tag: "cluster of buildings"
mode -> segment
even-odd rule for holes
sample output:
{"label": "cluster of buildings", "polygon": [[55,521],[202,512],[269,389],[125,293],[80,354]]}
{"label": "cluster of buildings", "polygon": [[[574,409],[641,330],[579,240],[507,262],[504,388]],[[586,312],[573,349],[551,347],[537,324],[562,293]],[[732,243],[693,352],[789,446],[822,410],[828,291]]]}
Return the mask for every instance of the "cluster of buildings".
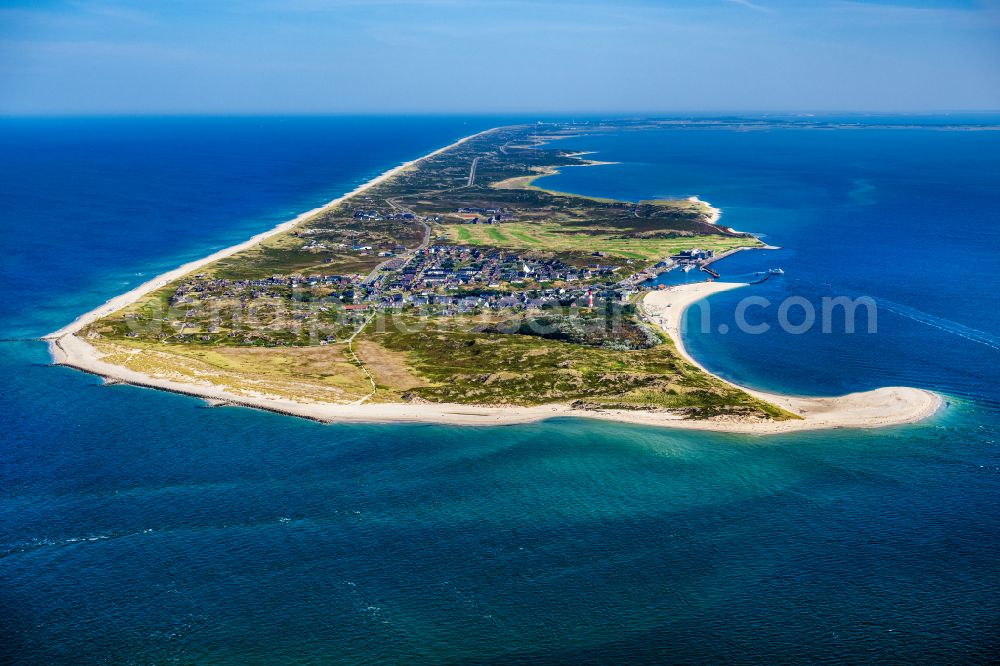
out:
{"label": "cluster of buildings", "polygon": [[561,306],[595,307],[607,302],[626,302],[636,288],[623,283],[613,285],[620,267],[596,265],[575,268],[557,259],[529,259],[511,251],[461,246],[437,245],[414,253],[389,270],[383,270],[370,280],[361,275],[279,275],[253,280],[228,280],[199,275],[179,286],[171,298],[171,306],[183,306],[204,299],[230,298],[245,301],[257,298],[311,299],[294,296],[295,292],[308,293],[329,303],[337,302],[352,310],[433,306],[434,311],[445,313],[461,313],[484,309],[530,309]]}
{"label": "cluster of buildings", "polygon": [[170,298],[170,305],[176,306],[191,303],[197,298],[210,297],[235,298],[286,297],[289,290],[320,286],[336,289],[350,286],[360,279],[360,276],[322,275],[311,275],[307,276],[299,274],[287,276],[277,275],[266,278],[249,280],[209,279],[205,274],[199,274],[189,281],[181,284]]}
{"label": "cluster of buildings", "polygon": [[715,258],[715,251],[711,250],[705,250],[697,248],[688,250],[684,250],[671,257],[674,261],[681,264],[688,263],[694,263],[709,260]]}
{"label": "cluster of buildings", "polygon": [[402,309],[408,306],[431,309],[438,315],[468,314],[485,310],[528,310],[571,307],[588,308],[599,308],[611,303],[626,303],[634,291],[609,288],[580,288],[559,288],[537,289],[506,293],[498,292],[483,292],[460,295],[444,294],[427,290],[420,292],[397,292],[381,295],[370,293],[363,299],[369,307],[379,309]]}
{"label": "cluster of buildings", "polygon": [[620,269],[616,266],[602,266],[598,264],[586,267],[573,267],[555,258],[543,259],[527,259],[512,251],[461,246],[439,245],[416,252],[396,270],[380,276],[372,285],[385,289],[410,290],[423,288],[477,286],[498,288],[505,283],[515,285],[531,282],[582,282],[602,279],[611,280]]}
{"label": "cluster of buildings", "polygon": [[456,210],[466,224],[496,224],[501,222],[513,220],[514,216],[511,210],[504,208],[481,208],[463,207]]}
{"label": "cluster of buildings", "polygon": [[382,213],[376,209],[356,209],[352,217],[356,220],[369,220],[373,221],[390,220],[412,220],[416,219],[416,215],[408,212],[400,213]]}

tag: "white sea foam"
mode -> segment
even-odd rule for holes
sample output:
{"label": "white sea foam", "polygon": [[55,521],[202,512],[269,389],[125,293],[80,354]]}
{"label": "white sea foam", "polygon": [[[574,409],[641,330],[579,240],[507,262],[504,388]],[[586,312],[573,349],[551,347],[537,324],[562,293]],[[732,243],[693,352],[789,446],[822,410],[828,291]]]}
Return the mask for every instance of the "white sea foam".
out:
{"label": "white sea foam", "polygon": [[940,317],[918,310],[914,308],[879,298],[877,302],[878,306],[899,315],[988,347],[1000,351],[1000,339],[989,333]]}

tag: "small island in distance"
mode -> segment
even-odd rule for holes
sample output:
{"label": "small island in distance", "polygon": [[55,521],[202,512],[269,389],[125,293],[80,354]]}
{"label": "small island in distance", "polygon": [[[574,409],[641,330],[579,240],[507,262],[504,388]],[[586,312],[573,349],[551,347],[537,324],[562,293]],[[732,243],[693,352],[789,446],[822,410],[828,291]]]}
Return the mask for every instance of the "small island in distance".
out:
{"label": "small island in distance", "polygon": [[757,237],[719,224],[719,211],[697,198],[626,202],[545,190],[535,180],[560,169],[604,164],[558,147],[558,140],[585,132],[655,127],[658,121],[618,121],[610,123],[550,123],[501,127],[478,133],[389,171],[344,196],[257,237],[159,277],[85,315],[49,336],[56,361],[117,381],[200,396],[215,404],[243,405],[326,421],[413,421],[478,424],[525,422],[555,416],[583,416],[670,426],[748,432],[776,432],[811,428],[880,426],[919,420],[934,412],[940,400],[931,392],[895,386],[836,398],[793,398],[744,389],[706,372],[685,352],[679,335],[683,308],[715,292],[744,285],[708,281],[665,290],[649,290],[647,280],[681,260],[713,274],[707,262],[731,252],[765,246]]}

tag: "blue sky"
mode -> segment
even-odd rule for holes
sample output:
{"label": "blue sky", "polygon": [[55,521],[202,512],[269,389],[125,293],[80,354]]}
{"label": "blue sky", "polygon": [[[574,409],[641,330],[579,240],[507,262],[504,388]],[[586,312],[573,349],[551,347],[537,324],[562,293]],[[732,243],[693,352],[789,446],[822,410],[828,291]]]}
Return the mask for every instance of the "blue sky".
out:
{"label": "blue sky", "polygon": [[575,0],[282,0],[126,2],[99,0],[0,2],[0,114],[176,113],[434,113],[762,111],[911,111],[1000,109],[1000,0],[935,1],[769,0]]}

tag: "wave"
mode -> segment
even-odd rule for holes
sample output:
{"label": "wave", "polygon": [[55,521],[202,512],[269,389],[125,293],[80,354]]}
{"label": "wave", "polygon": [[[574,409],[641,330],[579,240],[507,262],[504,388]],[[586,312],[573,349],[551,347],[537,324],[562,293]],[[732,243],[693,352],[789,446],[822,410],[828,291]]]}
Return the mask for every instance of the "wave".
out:
{"label": "wave", "polygon": [[887,310],[898,315],[979,344],[1000,351],[1000,337],[933,314],[927,313],[916,308],[895,302],[877,295],[860,293],[838,287],[832,283],[798,278],[784,278],[787,284],[801,287],[808,293],[817,294],[824,289],[855,299],[864,296],[870,297],[874,299],[878,308]]}
{"label": "wave", "polygon": [[988,347],[1000,352],[1000,338],[987,332],[972,328],[951,320],[929,314],[917,309],[880,298],[878,298],[877,303],[879,307],[912,320]]}
{"label": "wave", "polygon": [[144,535],[154,532],[152,528],[136,532],[127,532],[104,534],[99,534],[76,537],[69,537],[60,539],[40,538],[35,538],[25,541],[6,544],[0,547],[0,559],[15,554],[28,552],[48,547],[68,546],[73,544],[93,542]]}

